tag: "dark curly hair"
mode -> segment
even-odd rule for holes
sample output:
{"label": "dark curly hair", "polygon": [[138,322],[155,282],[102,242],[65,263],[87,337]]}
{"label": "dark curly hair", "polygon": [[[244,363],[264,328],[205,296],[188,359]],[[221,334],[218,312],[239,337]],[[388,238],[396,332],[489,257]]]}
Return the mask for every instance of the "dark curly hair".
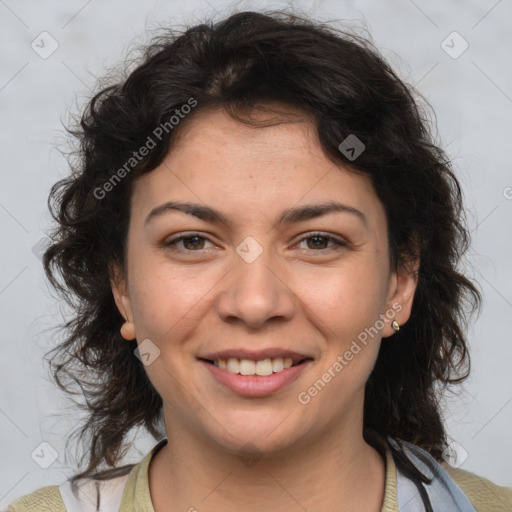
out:
{"label": "dark curly hair", "polygon": [[[83,477],[110,478],[128,470],[132,465],[113,470],[126,452],[126,438],[132,427],[144,427],[157,439],[163,435],[159,429],[163,402],[146,375],[143,364],[133,355],[137,343],[122,340],[119,330],[124,321],[115,304],[111,288],[112,264],[124,265],[132,186],[137,177],[156,168],[167,154],[179,132],[202,109],[223,108],[236,120],[250,124],[251,109],[273,104],[295,107],[314,119],[323,151],[334,163],[369,177],[387,214],[390,258],[394,267],[419,257],[418,280],[410,320],[382,345],[366,387],[364,410],[364,435],[377,446],[387,443],[401,468],[423,482],[428,482],[386,439],[406,440],[423,448],[439,461],[447,443],[440,405],[441,392],[452,384],[460,383],[468,376],[470,367],[465,335],[469,316],[480,308],[481,295],[470,279],[457,270],[461,258],[469,245],[469,232],[465,226],[462,193],[448,158],[435,142],[426,106],[419,107],[418,94],[398,77],[368,38],[287,12],[238,12],[219,22],[207,22],[178,33],[167,31],[147,46],[133,69],[112,85],[103,88],[90,101],[77,126],[70,130],[80,144],[76,159],[70,159],[72,174],[54,185],[48,202],[57,225],[43,260],[48,278],[74,309],[75,315],[64,326],[67,338],[52,351],[51,370],[58,385],[67,392],[83,394],[88,417],[80,429],[80,439],[88,438],[88,465],[73,481]],[[154,148],[142,157],[137,152],[155,131],[192,101],[196,108],[174,129],[162,130]],[[365,150],[355,161],[349,161],[338,146],[351,133],[364,142]]]}

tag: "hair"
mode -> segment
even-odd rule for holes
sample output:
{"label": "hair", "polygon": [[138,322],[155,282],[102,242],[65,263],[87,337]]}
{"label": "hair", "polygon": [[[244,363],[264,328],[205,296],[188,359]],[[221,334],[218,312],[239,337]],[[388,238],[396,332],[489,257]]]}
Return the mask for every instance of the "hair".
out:
{"label": "hair", "polygon": [[[127,449],[125,440],[132,427],[143,427],[158,440],[163,401],[147,377],[143,364],[134,355],[137,341],[125,342],[119,331],[124,321],[115,304],[110,281],[113,263],[124,269],[131,194],[136,178],[155,169],[167,155],[183,126],[205,109],[223,109],[236,120],[258,126],[250,117],[251,110],[274,105],[296,108],[314,120],[322,149],[329,159],[348,170],[368,176],[386,210],[390,261],[394,268],[419,260],[418,279],[410,320],[381,345],[376,364],[366,384],[364,408],[364,434],[378,446],[384,439],[401,468],[423,482],[429,482],[386,438],[401,439],[422,447],[439,462],[447,443],[440,402],[441,392],[450,385],[460,383],[469,375],[470,363],[465,336],[469,314],[480,308],[481,294],[469,278],[457,270],[461,258],[469,246],[469,231],[465,226],[462,193],[448,157],[435,141],[427,108],[420,105],[421,95],[399,78],[368,38],[287,12],[238,12],[218,22],[206,22],[180,32],[166,31],[145,47],[133,70],[97,92],[87,105],[79,122],[70,130],[79,148],[71,164],[71,175],[52,186],[48,206],[57,224],[43,258],[45,271],[52,284],[73,308],[74,314],[64,326],[67,338],[55,348],[50,364],[57,385],[66,392],[83,394],[87,416],[80,429],[80,439],[88,438],[88,467],[72,478],[110,478],[120,472],[100,467],[115,468]],[[366,147],[356,160],[349,160],[338,146],[349,135],[355,135]],[[194,100],[196,107],[174,128],[169,126],[171,116],[188,112]],[[137,152],[151,138],[155,145],[144,157]],[[120,469],[126,473],[133,464]]]}

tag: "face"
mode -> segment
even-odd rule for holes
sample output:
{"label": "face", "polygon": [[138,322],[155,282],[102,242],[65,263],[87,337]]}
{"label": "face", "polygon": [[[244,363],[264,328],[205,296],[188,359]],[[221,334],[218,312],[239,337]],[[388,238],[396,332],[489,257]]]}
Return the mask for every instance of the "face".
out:
{"label": "face", "polygon": [[368,179],[328,160],[319,146],[314,124],[304,115],[291,122],[256,128],[235,121],[222,110],[199,113],[187,126],[161,166],[134,182],[125,271],[118,270],[111,284],[120,313],[135,326],[137,340],[148,354],[146,372],[163,400],[167,429],[185,429],[234,453],[249,441],[261,451],[270,453],[295,448],[343,427],[361,432],[364,387],[376,360],[382,337],[393,335],[392,319],[402,325],[409,317],[416,281],[410,273],[390,268],[385,211]]}

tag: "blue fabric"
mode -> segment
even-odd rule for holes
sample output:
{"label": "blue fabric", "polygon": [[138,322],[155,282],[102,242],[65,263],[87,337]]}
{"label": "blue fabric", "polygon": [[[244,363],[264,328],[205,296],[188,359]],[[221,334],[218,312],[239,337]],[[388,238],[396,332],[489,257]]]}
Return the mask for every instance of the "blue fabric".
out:
{"label": "blue fabric", "polygon": [[[400,440],[404,453],[414,466],[429,478],[433,478],[431,484],[422,484],[428,495],[434,512],[477,512],[469,499],[456,483],[433,457],[423,449],[411,443]],[[425,508],[419,492],[415,484],[397,468],[397,490],[398,508],[400,512],[424,512]],[[389,442],[395,447],[400,448],[395,440],[388,438]],[[429,464],[425,464],[417,455],[422,454]]]}

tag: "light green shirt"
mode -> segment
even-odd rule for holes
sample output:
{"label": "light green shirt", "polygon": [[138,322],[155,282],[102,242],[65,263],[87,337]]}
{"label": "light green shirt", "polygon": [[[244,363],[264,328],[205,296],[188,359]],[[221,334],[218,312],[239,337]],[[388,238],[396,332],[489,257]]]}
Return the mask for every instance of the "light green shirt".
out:
{"label": "light green shirt", "polygon": [[[512,512],[512,488],[499,486],[484,478],[467,471],[453,468],[443,462],[442,467],[458,485],[471,501],[477,512]],[[155,512],[151,499],[148,481],[148,469],[151,459],[167,441],[163,439],[132,469],[128,477],[119,477],[124,479],[125,483],[119,508],[119,512]],[[58,485],[41,488],[30,494],[20,497],[9,506],[7,512],[67,512]],[[396,483],[396,468],[389,448],[386,453],[386,474],[384,499],[381,512],[399,512],[397,498]],[[107,480],[105,485],[109,485]]]}

